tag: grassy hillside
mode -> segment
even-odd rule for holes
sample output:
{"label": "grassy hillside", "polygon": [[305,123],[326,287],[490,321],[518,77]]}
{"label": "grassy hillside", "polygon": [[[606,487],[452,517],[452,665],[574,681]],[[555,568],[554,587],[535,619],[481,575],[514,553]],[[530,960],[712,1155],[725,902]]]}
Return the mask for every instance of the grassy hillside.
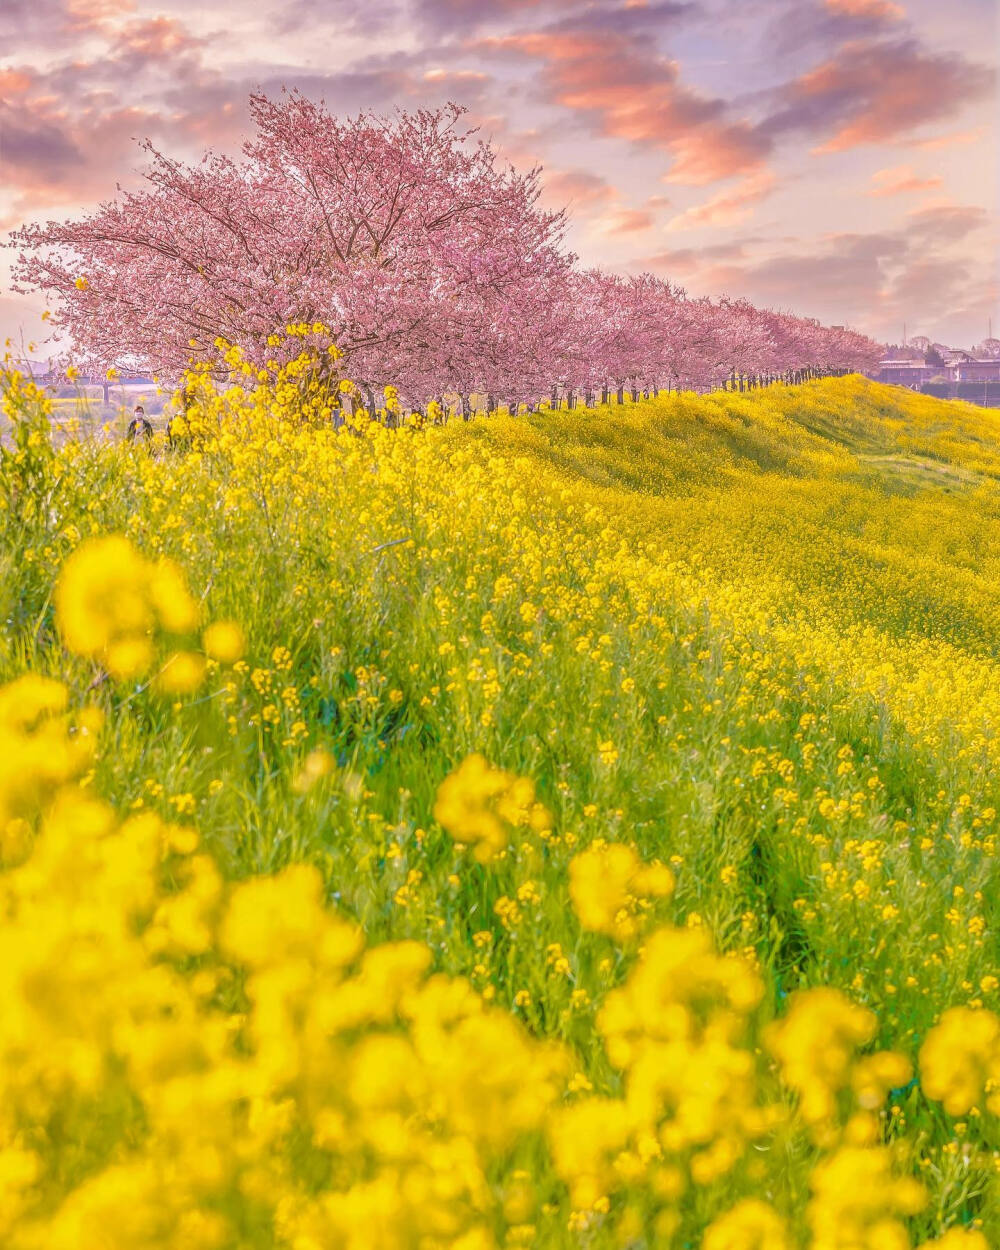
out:
{"label": "grassy hillside", "polygon": [[[207,1246],[274,1247],[705,1246],[706,1250],[907,1248],[952,1229],[947,1250],[999,1244],[1000,970],[996,821],[1000,803],[1000,416],[850,377],[749,394],[677,395],[632,405],[394,431],[318,430],[244,414],[197,451],[156,453],[74,444],[49,453],[41,436],[4,464],[2,680],[48,676],[68,690],[68,712],[37,689],[7,697],[0,812],[8,822],[2,892],[20,948],[46,924],[63,935],[9,973],[9,994],[52,1046],[81,1031],[88,1061],[0,1076],[0,1240],[15,1247],[85,1245],[85,1231],[130,1217],[108,1247]],[[21,1019],[0,1027],[0,1064],[13,1071],[29,1036]],[[110,956],[106,985],[62,961],[87,945]],[[128,918],[106,933],[88,902],[87,870],[98,875],[105,912]],[[171,969],[170,1012],[151,1009],[146,975]],[[4,1146],[25,1157],[5,1213]],[[96,1035],[64,999],[93,992]],[[86,723],[97,707],[86,760],[64,714]],[[346,920],[384,960],[358,959]],[[190,591],[149,563],[170,556]],[[127,535],[132,547],[87,545],[103,535]],[[199,832],[197,853],[174,831],[178,822]],[[116,856],[76,849],[97,836]],[[116,814],[96,817],[91,794]]]}

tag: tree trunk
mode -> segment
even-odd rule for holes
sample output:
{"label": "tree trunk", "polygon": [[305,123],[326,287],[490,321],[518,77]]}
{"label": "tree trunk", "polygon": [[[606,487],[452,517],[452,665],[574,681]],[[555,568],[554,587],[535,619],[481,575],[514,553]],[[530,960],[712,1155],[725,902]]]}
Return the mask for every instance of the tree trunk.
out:
{"label": "tree trunk", "polygon": [[617,394],[616,396],[618,405],[622,405],[624,402],[624,385],[619,385],[617,389]]}
{"label": "tree trunk", "polygon": [[460,394],[461,411],[462,419],[466,422],[470,420],[471,414],[469,400],[468,396],[464,393]]}

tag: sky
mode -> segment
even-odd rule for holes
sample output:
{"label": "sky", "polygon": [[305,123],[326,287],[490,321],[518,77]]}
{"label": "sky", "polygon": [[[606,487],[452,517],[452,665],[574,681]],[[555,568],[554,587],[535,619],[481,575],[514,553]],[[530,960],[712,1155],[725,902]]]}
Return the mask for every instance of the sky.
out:
{"label": "sky", "polygon": [[[570,208],[569,245],[585,264],[665,276],[695,295],[731,295],[861,330],[889,343],[918,333],[951,345],[971,345],[1000,330],[998,282],[1000,264],[997,64],[1000,20],[998,0],[627,0],[257,0],[3,0],[0,14],[0,238],[27,220],[74,217],[141,180],[143,138],[179,158],[197,160],[207,147],[236,154],[247,131],[246,104],[250,91],[296,87],[342,114],[463,104],[470,122],[518,167],[542,164],[546,205]],[[0,251],[0,333],[42,342],[44,298],[11,293],[7,249]]]}

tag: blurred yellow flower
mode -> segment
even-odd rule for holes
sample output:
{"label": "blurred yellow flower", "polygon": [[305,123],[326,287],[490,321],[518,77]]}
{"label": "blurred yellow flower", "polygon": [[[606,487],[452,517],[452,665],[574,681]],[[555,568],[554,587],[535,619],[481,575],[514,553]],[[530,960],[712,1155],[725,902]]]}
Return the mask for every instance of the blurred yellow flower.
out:
{"label": "blurred yellow flower", "polygon": [[205,654],[223,664],[232,664],[239,660],[245,652],[245,639],[242,629],[237,623],[230,621],[216,621],[209,625],[203,632],[202,640]]}

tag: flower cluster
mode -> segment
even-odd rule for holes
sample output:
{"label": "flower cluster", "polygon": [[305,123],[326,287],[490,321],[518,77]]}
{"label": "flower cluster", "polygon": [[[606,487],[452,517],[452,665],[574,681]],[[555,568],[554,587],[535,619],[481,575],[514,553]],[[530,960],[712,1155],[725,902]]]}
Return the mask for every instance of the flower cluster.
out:
{"label": "flower cluster", "polygon": [[[97,661],[116,679],[134,678],[148,673],[155,657],[155,632],[176,636],[190,635],[199,624],[200,612],[197,602],[191,597],[180,569],[169,559],[148,560],[123,536],[116,535],[89,541],[78,548],[66,562],[56,588],[55,603],[60,632],[69,650]],[[182,652],[169,662],[184,674],[182,689],[188,688],[190,662]],[[176,686],[172,677],[167,679],[168,687]]]}
{"label": "flower cluster", "polygon": [[68,691],[62,683],[30,673],[0,689],[0,865],[20,859],[29,847],[37,816],[65,784],[81,776],[93,761],[96,732],[100,729],[101,715],[96,709],[87,709],[75,717],[68,711]]}
{"label": "flower cluster", "polygon": [[529,778],[519,777],[492,766],[480,755],[472,754],[439,787],[434,808],[434,817],[458,844],[473,846],[476,860],[485,864],[503,853],[513,830],[527,826],[537,832],[551,828],[551,818],[542,804],[536,802],[534,784]]}
{"label": "flower cluster", "polygon": [[967,1007],[954,1007],[945,1012],[939,1022],[929,1033],[920,1049],[920,1066],[922,1083],[929,1096],[941,1101],[950,1115],[965,1115],[975,1108],[1000,1115],[1000,1017],[990,1011],[974,1010]]}
{"label": "flower cluster", "polygon": [[647,899],[669,897],[674,889],[674,878],[669,868],[660,863],[644,866],[633,847],[623,843],[609,844],[598,842],[572,859],[569,869],[569,889],[574,908],[582,926],[586,929],[607,934],[621,941],[634,937],[639,930],[639,917],[642,905]]}
{"label": "flower cluster", "polygon": [[[413,941],[366,948],[360,928],[327,908],[321,874],[305,864],[228,888],[193,831],[144,814],[120,823],[105,805],[65,786],[47,811],[29,855],[0,876],[2,974],[5,1004],[0,1030],[0,1238],[13,1250],[104,1245],[122,1248],[306,1245],[490,1247],[506,1193],[525,1189],[510,1161],[540,1127],[559,1090],[566,1061],[558,1049],[534,1042],[507,1013],[489,1009],[463,980],[429,974],[431,952]],[[5,710],[13,699],[51,705],[51,692],[7,687],[0,696]],[[45,761],[27,761],[36,785],[49,786]]]}

